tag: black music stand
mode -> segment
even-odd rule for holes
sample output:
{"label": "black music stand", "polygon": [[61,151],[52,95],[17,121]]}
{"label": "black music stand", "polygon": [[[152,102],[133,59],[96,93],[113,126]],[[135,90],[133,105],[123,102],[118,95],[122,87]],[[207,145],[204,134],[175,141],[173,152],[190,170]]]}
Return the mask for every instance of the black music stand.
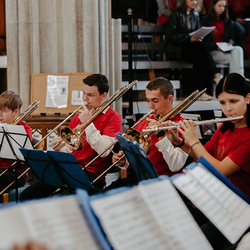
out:
{"label": "black music stand", "polygon": [[17,169],[21,167],[21,163],[25,161],[25,160],[19,149],[20,148],[33,148],[32,144],[29,137],[26,132],[23,126],[17,125],[2,124],[0,127],[0,159],[7,160],[12,160],[17,162],[13,168],[15,172],[16,179],[15,181],[16,185],[15,189],[16,193],[16,203],[18,200],[18,196]]}
{"label": "black music stand", "polygon": [[116,136],[120,145],[126,156],[139,181],[155,178],[158,178],[158,174],[153,164],[150,159],[149,159],[147,154],[140,144],[134,141],[131,141],[123,136],[119,133],[117,133]]}
{"label": "black music stand", "polygon": [[68,188],[72,192],[77,188],[85,189],[87,191],[93,191],[95,188],[91,183],[85,172],[82,169],[81,165],[76,159],[73,154],[55,151],[47,151],[32,149],[34,150],[24,149],[20,149],[24,157],[40,183],[49,185],[54,186],[60,188]]}

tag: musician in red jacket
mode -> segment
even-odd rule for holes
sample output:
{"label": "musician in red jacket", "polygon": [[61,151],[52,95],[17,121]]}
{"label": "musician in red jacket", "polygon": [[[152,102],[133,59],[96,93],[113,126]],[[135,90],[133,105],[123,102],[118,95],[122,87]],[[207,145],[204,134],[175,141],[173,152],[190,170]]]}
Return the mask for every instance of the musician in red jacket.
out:
{"label": "musician in red jacket", "polygon": [[[12,91],[4,91],[0,96],[0,123],[2,124],[6,123],[7,124],[12,124],[19,113],[20,109],[21,108],[23,103],[19,95]],[[6,188],[9,184],[16,180],[16,176],[15,169],[13,168],[9,168],[12,164],[17,161],[10,159],[1,159],[0,164],[0,173],[7,171],[5,173],[0,176],[0,189],[2,190]],[[15,125],[22,125],[24,128],[31,141],[32,141],[32,133],[30,128],[28,124],[22,121]],[[26,178],[26,176],[25,175],[18,179],[17,186],[20,187],[24,186]],[[17,172],[18,170],[18,175],[22,174],[25,170],[26,166],[22,164],[22,168],[18,167]],[[16,185],[12,185],[8,190],[14,189]],[[6,170],[8,171],[5,170],[8,168],[10,169]]]}
{"label": "musician in red jacket", "polygon": [[[80,150],[74,150],[59,137],[55,138],[52,143],[52,146],[55,151],[60,151],[70,153],[72,153],[83,167],[85,166],[93,159],[116,140],[115,134],[121,132],[122,124],[121,115],[109,107],[108,107],[96,117],[92,121],[84,130],[82,135],[83,145]],[[101,107],[105,100],[109,89],[108,80],[105,75],[97,74],[93,74],[83,79],[83,98],[84,103],[78,113],[73,118],[70,123],[69,128],[74,128],[89,119],[98,108]],[[91,181],[92,181],[98,176],[107,168],[112,164],[110,149],[86,168],[86,172]],[[25,200],[35,198],[46,197],[52,194],[56,189],[58,188],[41,184],[38,182],[29,187],[22,192],[20,199]],[[94,183],[97,189],[102,189],[105,185],[105,176],[104,176]]]}

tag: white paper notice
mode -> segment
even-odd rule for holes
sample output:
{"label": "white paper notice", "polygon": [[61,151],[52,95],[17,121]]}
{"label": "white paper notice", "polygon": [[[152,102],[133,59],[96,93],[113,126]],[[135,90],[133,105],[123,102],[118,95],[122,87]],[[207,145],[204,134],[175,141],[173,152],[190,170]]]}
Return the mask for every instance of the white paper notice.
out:
{"label": "white paper notice", "polygon": [[67,107],[68,99],[68,90],[69,76],[64,76],[48,75],[47,78],[47,84],[46,103],[46,107],[66,108]]}
{"label": "white paper notice", "polygon": [[78,106],[84,103],[82,98],[83,94],[83,91],[75,90],[72,91],[71,100],[71,105],[78,105]]}

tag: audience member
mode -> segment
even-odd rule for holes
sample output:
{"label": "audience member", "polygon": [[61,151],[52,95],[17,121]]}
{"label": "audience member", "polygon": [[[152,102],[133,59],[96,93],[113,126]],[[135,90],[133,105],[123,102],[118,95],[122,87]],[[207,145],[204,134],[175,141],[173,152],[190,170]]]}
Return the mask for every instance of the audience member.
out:
{"label": "audience member", "polygon": [[[202,41],[202,40],[195,37],[188,35],[192,32],[200,28],[199,14],[194,10],[197,4],[197,0],[181,0],[179,7],[172,12],[168,20],[166,32],[166,47],[165,52],[168,59],[181,59],[189,61],[193,64],[193,71],[192,80],[189,81],[190,85],[185,87],[191,92],[198,88],[200,90],[207,88],[209,93],[212,94],[213,88],[213,81],[219,74],[217,70],[214,62],[207,48]],[[210,100],[213,98],[205,93],[204,93],[200,100]]]}
{"label": "audience member", "polygon": [[229,45],[234,45],[234,33],[232,24],[230,18],[228,14],[228,9],[226,0],[213,0],[211,3],[210,8],[207,15],[202,18],[201,23],[204,26],[216,26],[212,33],[206,36],[203,40],[211,54],[212,57],[215,63],[224,64],[229,64],[229,73],[235,72],[244,75],[244,60],[243,49],[239,46],[234,46],[232,50],[224,52],[218,47],[216,43],[226,42]]}
{"label": "audience member", "polygon": [[245,21],[245,18],[250,17],[250,1],[247,2],[247,0],[237,1],[228,0],[228,4],[229,16],[231,17],[233,26],[234,27],[235,37],[235,45],[241,46],[243,48],[248,38],[250,26],[250,23]]}
{"label": "audience member", "polygon": [[173,10],[176,8],[176,3],[177,5],[178,0],[156,0],[158,7],[158,24],[166,26],[167,22],[168,19]]}

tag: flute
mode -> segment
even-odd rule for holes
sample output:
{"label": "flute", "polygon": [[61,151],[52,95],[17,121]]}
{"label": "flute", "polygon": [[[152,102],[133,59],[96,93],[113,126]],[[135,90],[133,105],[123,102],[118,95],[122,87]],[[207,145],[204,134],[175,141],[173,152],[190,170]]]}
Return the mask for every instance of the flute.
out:
{"label": "flute", "polygon": [[[224,118],[213,119],[209,120],[197,121],[195,123],[196,126],[201,125],[208,124],[219,123],[227,121],[238,120],[242,119],[245,116],[241,115],[243,116],[230,117]],[[141,131],[144,133],[154,132],[163,130],[167,130],[173,128],[181,127],[179,123],[175,123],[177,124],[166,126],[155,126],[150,128],[144,129]]]}

